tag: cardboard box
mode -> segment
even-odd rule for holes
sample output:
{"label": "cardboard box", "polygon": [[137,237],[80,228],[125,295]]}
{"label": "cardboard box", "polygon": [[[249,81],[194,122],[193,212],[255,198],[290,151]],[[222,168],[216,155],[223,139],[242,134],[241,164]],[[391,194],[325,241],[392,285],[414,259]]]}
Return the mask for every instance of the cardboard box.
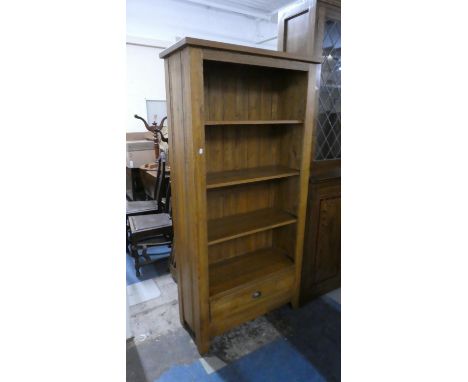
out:
{"label": "cardboard box", "polygon": [[148,140],[153,141],[153,133],[152,133],[148,131],[144,132],[127,132],[126,135],[126,141],[131,141]]}
{"label": "cardboard box", "polygon": [[[138,168],[148,163],[155,163],[155,159],[154,144],[152,138],[151,141],[147,140],[127,140],[126,145],[126,167],[131,168]],[[129,134],[143,134],[141,133],[127,133],[127,138]]]}

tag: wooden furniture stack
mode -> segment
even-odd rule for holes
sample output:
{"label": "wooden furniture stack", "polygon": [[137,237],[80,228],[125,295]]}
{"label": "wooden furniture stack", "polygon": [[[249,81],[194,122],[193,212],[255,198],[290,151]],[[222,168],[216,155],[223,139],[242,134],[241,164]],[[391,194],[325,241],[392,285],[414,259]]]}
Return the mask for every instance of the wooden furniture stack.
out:
{"label": "wooden furniture stack", "polygon": [[318,99],[314,117],[316,121],[312,142],[312,159],[310,167],[310,177],[301,284],[300,300],[301,305],[315,297],[340,287],[341,283],[341,41],[340,0],[309,0],[278,11],[278,50],[313,58],[321,63]]}
{"label": "wooden furniture stack", "polygon": [[126,213],[127,223],[127,248],[134,259],[135,272],[137,277],[141,277],[140,270],[142,266],[151,264],[159,260],[160,256],[152,259],[147,251],[149,247],[167,246],[172,247],[173,237],[171,210],[171,195],[170,180],[166,175],[166,163],[163,158],[159,158],[157,164],[158,168],[155,183],[154,200],[142,201],[127,201],[127,209]]}
{"label": "wooden furniture stack", "polygon": [[291,54],[190,38],[185,38],[160,54],[165,60],[169,122],[173,203],[173,219],[177,257],[180,316],[184,326],[192,331],[200,353],[207,352],[212,337],[289,302],[298,305],[314,114],[317,67],[315,60]]}

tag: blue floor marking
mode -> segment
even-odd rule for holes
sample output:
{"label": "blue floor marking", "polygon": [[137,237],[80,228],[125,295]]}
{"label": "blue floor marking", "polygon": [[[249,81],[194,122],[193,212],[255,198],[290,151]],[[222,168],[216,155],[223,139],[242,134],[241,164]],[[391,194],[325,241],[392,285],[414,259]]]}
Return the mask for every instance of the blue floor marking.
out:
{"label": "blue floor marking", "polygon": [[164,373],[157,379],[153,382],[182,382],[187,381],[228,382],[299,382],[307,381],[310,382],[326,382],[326,380],[308,360],[300,353],[287,341],[283,339],[279,339],[229,364],[216,372],[208,375],[198,360],[189,365],[178,365],[173,367]]}
{"label": "blue floor marking", "polygon": [[[160,265],[158,269],[158,263],[149,264],[140,268],[140,272],[141,274],[140,278],[136,277],[134,265],[134,260],[127,252],[126,257],[126,281],[127,285],[129,285],[146,280],[151,279],[167,272],[162,270]],[[152,259],[160,257],[162,259],[167,258],[170,254],[170,248],[166,246],[160,246],[156,247],[148,247],[148,253]],[[164,267],[167,263],[167,261],[164,261]]]}
{"label": "blue floor marking", "polygon": [[341,304],[336,301],[330,297],[325,295],[320,297],[331,306],[338,311],[341,312]]}

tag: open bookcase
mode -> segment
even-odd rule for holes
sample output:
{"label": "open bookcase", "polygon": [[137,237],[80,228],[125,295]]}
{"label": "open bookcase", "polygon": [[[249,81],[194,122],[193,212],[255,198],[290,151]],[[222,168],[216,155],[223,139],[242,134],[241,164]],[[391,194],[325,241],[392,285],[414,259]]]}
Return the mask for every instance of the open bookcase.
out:
{"label": "open bookcase", "polygon": [[288,302],[297,306],[303,243],[305,214],[315,100],[316,64],[310,60],[278,52],[187,38],[161,53],[166,65],[166,87],[168,99],[174,227],[181,323],[193,333],[200,353],[207,352],[211,338],[241,323],[254,318]]}

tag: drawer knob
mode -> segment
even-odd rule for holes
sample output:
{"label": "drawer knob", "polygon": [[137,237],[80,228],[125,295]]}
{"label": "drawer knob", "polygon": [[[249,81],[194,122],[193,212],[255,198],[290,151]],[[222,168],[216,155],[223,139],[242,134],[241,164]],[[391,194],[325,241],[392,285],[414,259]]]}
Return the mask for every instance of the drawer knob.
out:
{"label": "drawer knob", "polygon": [[261,292],[259,291],[257,291],[252,294],[252,298],[256,299],[257,298],[261,297]]}

